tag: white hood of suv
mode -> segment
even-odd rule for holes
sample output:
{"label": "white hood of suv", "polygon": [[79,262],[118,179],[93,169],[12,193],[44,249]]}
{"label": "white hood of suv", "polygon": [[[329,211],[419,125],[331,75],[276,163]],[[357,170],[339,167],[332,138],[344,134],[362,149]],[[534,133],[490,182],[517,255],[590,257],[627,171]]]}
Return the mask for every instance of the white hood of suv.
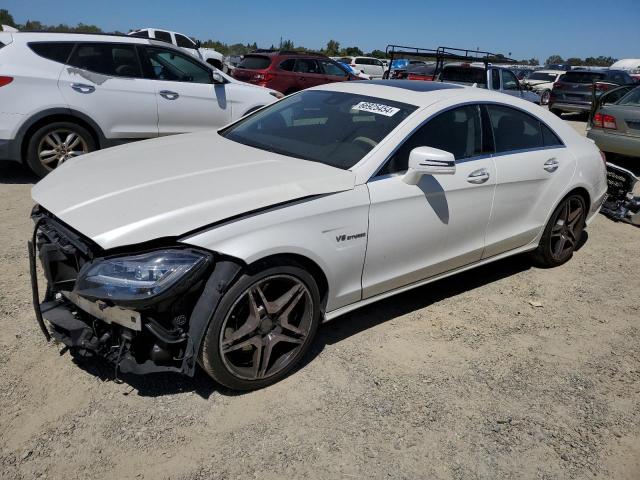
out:
{"label": "white hood of suv", "polygon": [[352,189],[356,178],[352,172],[309,161],[279,155],[226,140],[214,131],[209,131],[138,142],[88,154],[71,160],[54,171],[32,188],[32,199],[64,222],[106,249],[143,242],[159,238],[178,236],[210,224],[262,208],[313,195],[332,193]]}

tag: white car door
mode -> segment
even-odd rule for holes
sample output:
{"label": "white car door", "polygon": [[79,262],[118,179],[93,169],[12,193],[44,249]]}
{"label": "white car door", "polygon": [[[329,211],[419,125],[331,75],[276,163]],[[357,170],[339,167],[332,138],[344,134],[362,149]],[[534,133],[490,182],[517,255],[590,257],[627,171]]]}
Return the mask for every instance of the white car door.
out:
{"label": "white car door", "polygon": [[131,44],[83,42],[77,45],[66,67],[61,72],[58,83],[61,93],[70,108],[86,115],[98,124],[107,139],[132,139],[156,137],[158,133],[158,118],[156,96],[153,82],[144,78],[135,46]]}
{"label": "white car door", "polygon": [[489,257],[530,243],[545,225],[547,217],[574,173],[576,163],[575,159],[554,132],[537,118],[522,111],[505,105],[486,105],[486,109],[494,134],[496,152],[494,156],[497,174],[497,183],[493,209],[488,229],[484,257]]}
{"label": "white car door", "polygon": [[216,128],[224,125],[231,120],[231,103],[227,98],[227,91],[224,84],[214,84],[211,69],[188,55],[166,48],[154,46],[145,46],[143,60],[150,75],[153,79],[157,95],[158,127],[160,136]]}
{"label": "white car door", "polygon": [[[363,299],[481,260],[487,225],[489,220],[496,179],[494,163],[490,155],[483,154],[480,114],[478,105],[467,105],[442,112],[430,120],[409,137],[368,184],[371,201],[367,250],[363,276]],[[406,170],[410,151],[419,146],[429,146],[452,152],[456,158],[456,173],[452,175],[424,175],[417,185],[409,185],[401,179]]]}

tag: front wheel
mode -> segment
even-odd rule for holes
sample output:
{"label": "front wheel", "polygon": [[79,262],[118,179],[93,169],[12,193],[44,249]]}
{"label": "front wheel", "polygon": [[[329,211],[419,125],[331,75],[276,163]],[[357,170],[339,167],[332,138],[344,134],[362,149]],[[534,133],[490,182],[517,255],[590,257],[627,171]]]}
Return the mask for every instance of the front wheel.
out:
{"label": "front wheel", "polygon": [[533,253],[534,260],[542,266],[547,267],[559,266],[569,260],[572,256],[581,238],[585,226],[586,208],[584,199],[579,194],[572,194],[563,200],[553,213],[544,231],[538,247]]}
{"label": "front wheel", "polygon": [[200,364],[210,376],[223,385],[234,390],[251,390],[261,388],[277,382],[292,371],[310,347],[320,322],[320,294],[314,278],[300,266],[291,264],[264,265],[259,271],[244,274],[229,290],[222,299],[212,319],[205,336],[200,357]]}
{"label": "front wheel", "polygon": [[96,144],[90,132],[80,125],[70,122],[53,122],[38,129],[30,138],[27,149],[26,163],[37,176],[43,177],[69,159],[92,151],[96,149]]}

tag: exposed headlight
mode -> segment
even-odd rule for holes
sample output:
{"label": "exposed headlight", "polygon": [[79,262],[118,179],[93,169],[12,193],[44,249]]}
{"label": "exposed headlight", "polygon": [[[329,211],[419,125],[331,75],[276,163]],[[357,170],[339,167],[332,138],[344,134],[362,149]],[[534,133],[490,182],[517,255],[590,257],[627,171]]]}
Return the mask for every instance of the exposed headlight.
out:
{"label": "exposed headlight", "polygon": [[81,271],[75,285],[74,292],[85,297],[117,301],[135,301],[148,299],[156,296],[168,290],[182,279],[190,276],[211,260],[210,255],[192,250],[166,249],[131,256],[113,257],[98,259],[84,266]]}
{"label": "exposed headlight", "polygon": [[270,91],[269,94],[270,94],[278,99],[284,98],[284,94],[280,93],[282,92],[274,91]]}

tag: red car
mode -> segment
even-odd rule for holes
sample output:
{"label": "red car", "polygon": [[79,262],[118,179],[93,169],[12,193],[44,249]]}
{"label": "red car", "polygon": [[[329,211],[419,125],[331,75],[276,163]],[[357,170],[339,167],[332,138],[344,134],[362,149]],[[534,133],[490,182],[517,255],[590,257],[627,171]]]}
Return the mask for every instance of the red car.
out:
{"label": "red car", "polygon": [[321,54],[303,53],[287,51],[257,51],[246,55],[233,71],[232,76],[238,80],[274,89],[286,95],[311,87],[328,83],[344,81],[358,80],[358,77],[347,71],[336,62]]}

